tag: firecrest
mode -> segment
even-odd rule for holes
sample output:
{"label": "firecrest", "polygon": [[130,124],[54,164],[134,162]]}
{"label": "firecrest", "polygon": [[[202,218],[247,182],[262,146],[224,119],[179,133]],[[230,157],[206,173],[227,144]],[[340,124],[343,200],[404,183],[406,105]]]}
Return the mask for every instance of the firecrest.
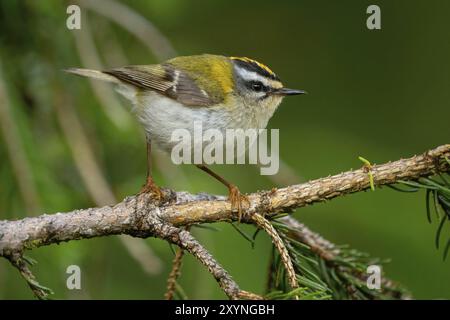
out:
{"label": "firecrest", "polygon": [[[247,57],[229,57],[217,55],[204,54],[200,55],[176,57],[160,64],[148,65],[135,65],[101,71],[88,69],[72,68],[65,71],[79,75],[109,82],[117,85],[117,91],[132,102],[136,114],[146,133],[148,162],[147,179],[141,192],[150,192],[159,199],[164,196],[153,180],[149,169],[151,146],[152,141],[162,149],[170,152],[175,143],[171,138],[172,132],[177,129],[193,131],[194,123],[200,121],[204,130],[213,128],[222,131],[229,129],[264,129],[285,96],[304,94],[305,91],[285,88],[276,74],[265,65]],[[240,220],[242,204],[247,198],[240,193],[238,188],[211,170],[204,164],[197,164],[198,167],[226,185],[229,190],[229,199],[233,209],[237,209]]]}

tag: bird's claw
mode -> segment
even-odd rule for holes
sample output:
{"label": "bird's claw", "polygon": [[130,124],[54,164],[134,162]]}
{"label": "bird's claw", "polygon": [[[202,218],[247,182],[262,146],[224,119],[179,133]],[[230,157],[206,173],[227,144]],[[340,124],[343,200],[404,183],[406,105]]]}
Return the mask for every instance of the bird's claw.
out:
{"label": "bird's claw", "polygon": [[250,204],[248,197],[240,192],[240,191],[235,185],[231,185],[229,188],[229,200],[231,204],[231,209],[233,210],[237,210],[238,214],[238,221],[240,222],[242,218],[244,205],[245,203],[248,207]]}
{"label": "bird's claw", "polygon": [[150,179],[147,179],[147,181],[145,185],[144,184],[139,193],[140,194],[150,194],[152,197],[153,198],[158,201],[162,200],[164,198],[164,194],[160,188]]}

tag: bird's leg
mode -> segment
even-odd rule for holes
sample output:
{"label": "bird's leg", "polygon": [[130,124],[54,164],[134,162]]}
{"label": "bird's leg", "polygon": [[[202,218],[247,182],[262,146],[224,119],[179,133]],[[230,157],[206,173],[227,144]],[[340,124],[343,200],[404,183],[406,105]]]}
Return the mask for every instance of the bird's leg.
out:
{"label": "bird's leg", "polygon": [[152,163],[151,158],[151,144],[150,140],[147,140],[147,169],[146,182],[141,189],[139,193],[150,193],[158,200],[162,199],[163,198],[163,194],[161,190],[155,183],[152,177],[151,172],[151,167]]}
{"label": "bird's leg", "polygon": [[240,222],[242,215],[242,203],[245,202],[249,205],[249,201],[247,196],[242,194],[238,188],[234,184],[230,183],[222,177],[214,172],[205,165],[195,165],[200,169],[216,179],[226,186],[229,190],[229,200],[231,204],[232,210],[236,209],[238,212],[238,218]]}

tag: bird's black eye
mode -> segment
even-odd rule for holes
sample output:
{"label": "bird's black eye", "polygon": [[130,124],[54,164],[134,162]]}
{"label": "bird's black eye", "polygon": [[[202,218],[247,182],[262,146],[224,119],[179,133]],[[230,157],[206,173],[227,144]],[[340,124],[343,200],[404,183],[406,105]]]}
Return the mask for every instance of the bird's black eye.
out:
{"label": "bird's black eye", "polygon": [[257,81],[252,81],[250,85],[251,89],[256,92],[260,92],[265,91],[265,87],[261,82]]}

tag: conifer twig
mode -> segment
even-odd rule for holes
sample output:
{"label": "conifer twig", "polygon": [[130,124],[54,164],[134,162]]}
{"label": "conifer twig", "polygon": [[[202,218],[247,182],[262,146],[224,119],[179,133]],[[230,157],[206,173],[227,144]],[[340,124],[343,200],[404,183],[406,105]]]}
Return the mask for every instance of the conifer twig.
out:
{"label": "conifer twig", "polygon": [[164,297],[167,300],[172,300],[176,287],[177,280],[181,272],[181,268],[182,260],[184,254],[184,250],[179,248],[176,252],[172,263],[172,267],[171,271],[167,280],[167,290]]}
{"label": "conifer twig", "polygon": [[[164,296],[166,300],[172,300],[173,298],[174,293],[176,289],[177,280],[181,274],[181,270],[182,262],[184,254],[184,250],[182,248],[178,248],[178,249],[175,254],[174,258],[172,262],[172,267],[171,271],[167,280],[167,290]],[[189,231],[190,227],[188,225],[184,230]]]}
{"label": "conifer twig", "polygon": [[287,272],[289,283],[291,289],[298,289],[298,284],[296,274],[288,251],[283,241],[275,229],[270,222],[261,215],[257,213],[252,215],[251,219],[255,222],[257,226],[264,230],[271,238],[274,245],[277,249],[283,262],[285,268]]}
{"label": "conifer twig", "polygon": [[11,263],[15,267],[18,269],[20,274],[26,281],[32,291],[37,298],[41,300],[46,300],[49,294],[53,294],[52,290],[39,284],[35,277],[28,267],[27,263],[31,262],[20,253],[16,252],[10,255],[5,256]]}

